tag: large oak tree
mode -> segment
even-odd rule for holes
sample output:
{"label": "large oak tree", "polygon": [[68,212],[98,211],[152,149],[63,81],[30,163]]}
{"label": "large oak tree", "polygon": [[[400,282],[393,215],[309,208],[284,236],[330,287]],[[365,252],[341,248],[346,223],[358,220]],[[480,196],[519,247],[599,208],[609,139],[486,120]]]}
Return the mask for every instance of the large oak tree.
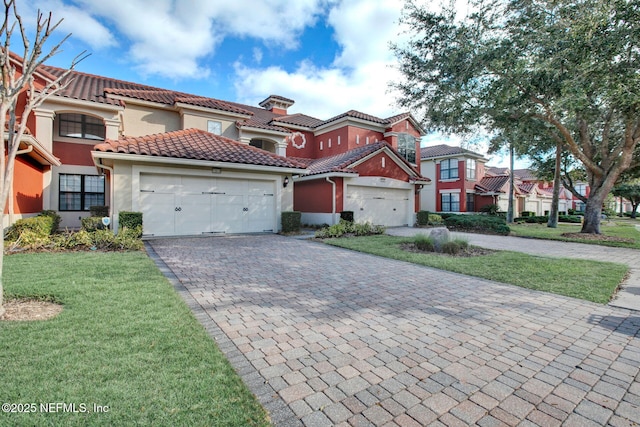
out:
{"label": "large oak tree", "polygon": [[402,21],[409,26],[409,41],[393,45],[404,80],[393,85],[401,91],[400,104],[418,111],[426,128],[453,133],[476,133],[499,134],[527,122],[537,122],[547,135],[572,154],[584,167],[591,190],[586,205],[582,233],[599,233],[602,204],[623,171],[632,166],[640,137],[640,0],[471,0],[473,14],[458,16],[453,5],[434,12],[412,0],[407,0]]}

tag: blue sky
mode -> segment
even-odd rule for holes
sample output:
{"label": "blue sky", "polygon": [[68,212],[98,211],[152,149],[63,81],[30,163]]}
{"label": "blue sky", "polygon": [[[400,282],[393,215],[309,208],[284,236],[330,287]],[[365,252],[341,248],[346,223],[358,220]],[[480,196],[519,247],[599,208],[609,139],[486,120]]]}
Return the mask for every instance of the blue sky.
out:
{"label": "blue sky", "polygon": [[[54,21],[64,19],[55,34],[54,40],[71,33],[60,54],[49,61],[50,65],[68,67],[73,57],[84,50],[92,54],[76,67],[80,71],[221,99],[256,105],[272,93],[297,101],[288,111],[304,113],[324,120],[352,109],[384,118],[403,111],[395,105],[396,95],[389,89],[389,82],[400,79],[388,44],[405,38],[399,24],[403,0],[128,0],[119,2],[100,0],[16,0],[27,27],[34,27],[36,11],[52,12]],[[432,136],[425,140],[425,144],[445,143],[460,144],[460,139],[445,140]]]}

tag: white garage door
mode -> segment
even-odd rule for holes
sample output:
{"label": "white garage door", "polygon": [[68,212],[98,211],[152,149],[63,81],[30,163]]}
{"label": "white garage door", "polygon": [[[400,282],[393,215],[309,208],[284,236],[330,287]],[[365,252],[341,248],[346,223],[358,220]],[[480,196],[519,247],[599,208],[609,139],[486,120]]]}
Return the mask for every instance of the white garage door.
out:
{"label": "white garage door", "polygon": [[139,206],[143,214],[144,234],[160,236],[165,235],[188,235],[212,233],[274,232],[275,208],[274,185],[273,181],[246,180],[155,174],[140,174]]}
{"label": "white garage door", "polygon": [[394,226],[409,225],[407,220],[410,191],[401,189],[384,189],[376,187],[358,186],[347,186],[347,193],[346,210],[354,212],[354,221],[359,222],[370,222],[377,225]]}

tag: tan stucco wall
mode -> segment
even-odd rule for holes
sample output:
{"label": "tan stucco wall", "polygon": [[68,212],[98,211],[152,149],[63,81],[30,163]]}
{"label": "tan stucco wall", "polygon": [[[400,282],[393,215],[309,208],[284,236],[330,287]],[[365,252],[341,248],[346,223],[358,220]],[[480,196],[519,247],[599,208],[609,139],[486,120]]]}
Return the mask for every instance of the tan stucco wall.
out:
{"label": "tan stucco wall", "polygon": [[221,123],[221,135],[232,139],[237,140],[239,136],[237,128],[234,121],[226,120],[219,117],[211,116],[206,116],[195,114],[184,114],[182,117],[182,125],[183,129],[195,128],[207,131],[208,129],[208,120],[217,121]]}
{"label": "tan stucco wall", "polygon": [[140,136],[179,130],[181,129],[181,119],[178,112],[161,110],[154,108],[132,104],[128,104],[123,114],[124,132],[124,136]]}

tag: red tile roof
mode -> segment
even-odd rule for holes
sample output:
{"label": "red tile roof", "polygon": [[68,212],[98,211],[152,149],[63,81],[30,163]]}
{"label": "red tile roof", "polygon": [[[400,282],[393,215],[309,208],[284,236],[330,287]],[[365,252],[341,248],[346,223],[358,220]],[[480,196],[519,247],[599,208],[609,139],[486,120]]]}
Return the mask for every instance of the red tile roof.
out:
{"label": "red tile roof", "polygon": [[422,177],[416,169],[401,156],[385,141],[379,141],[374,143],[366,145],[338,154],[331,156],[315,159],[309,159],[297,158],[295,159],[307,165],[308,169],[309,175],[329,173],[358,173],[352,167],[353,164],[378,151],[387,148],[393,152],[399,160],[406,164],[407,167],[413,171],[417,180],[431,181],[428,178]]}
{"label": "red tile roof", "polygon": [[482,159],[483,155],[461,147],[456,146],[452,146],[444,144],[432,146],[426,147],[422,147],[420,153],[420,159],[426,159],[444,157],[456,155],[465,155]]}
{"label": "red tile roof", "polygon": [[219,135],[215,135],[199,129],[189,129],[177,131],[136,137],[127,137],[117,140],[109,140],[94,147],[95,151],[151,156],[225,162],[255,165],[304,169],[305,165],[297,161],[280,156],[233,140]]}
{"label": "red tile roof", "polygon": [[489,193],[508,192],[508,186],[509,176],[485,176],[476,184],[476,188],[479,194],[485,193]]}

